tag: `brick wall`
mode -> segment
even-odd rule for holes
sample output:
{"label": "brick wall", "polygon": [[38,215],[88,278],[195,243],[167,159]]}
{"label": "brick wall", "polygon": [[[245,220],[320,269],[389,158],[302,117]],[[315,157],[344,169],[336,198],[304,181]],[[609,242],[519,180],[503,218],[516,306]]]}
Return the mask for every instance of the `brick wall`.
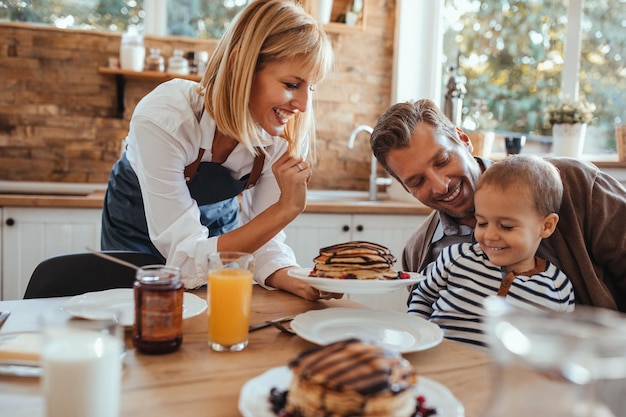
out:
{"label": "brick wall", "polygon": [[[136,103],[156,85],[154,81],[127,80],[125,92],[125,113],[123,119],[116,118],[116,85],[113,77],[98,73],[98,68],[107,64],[108,57],[118,55],[121,34],[89,31],[67,30],[37,25],[17,23],[0,23],[0,180],[81,182],[106,182],[111,167],[119,155],[120,143],[125,136],[129,118]],[[347,149],[347,140],[352,129],[361,124],[375,125],[378,116],[389,106],[393,49],[394,0],[368,0],[367,29],[361,33],[330,33],[337,59],[334,77],[318,86],[315,106],[318,137],[318,161],[310,188],[368,190],[370,155],[367,133],[360,134],[353,150]],[[146,47],[159,46],[164,57],[170,56],[174,48],[212,51],[215,41],[173,37],[149,37],[145,39]]]}

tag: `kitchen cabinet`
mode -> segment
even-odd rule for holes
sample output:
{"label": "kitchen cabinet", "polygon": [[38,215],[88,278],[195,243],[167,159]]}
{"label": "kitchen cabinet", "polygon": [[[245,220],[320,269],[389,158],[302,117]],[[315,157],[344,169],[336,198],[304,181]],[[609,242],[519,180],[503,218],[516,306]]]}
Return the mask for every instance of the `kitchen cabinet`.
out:
{"label": "kitchen cabinet", "polygon": [[1,272],[2,284],[1,300],[22,299],[31,275],[36,266],[44,259],[59,254],[84,251],[88,247],[98,250],[100,247],[101,209],[91,208],[52,208],[30,207],[2,207],[1,252],[2,260]]}
{"label": "kitchen cabinet", "polygon": [[[388,247],[398,260],[394,266],[398,270],[402,269],[400,260],[405,243],[416,228],[426,219],[427,215],[396,215],[374,214],[330,214],[304,213],[299,216],[285,229],[286,241],[295,252],[296,258],[302,267],[313,267],[313,258],[319,254],[319,248],[343,242],[355,240],[362,240],[374,242]],[[386,309],[405,312],[408,293],[405,288],[386,294],[348,294],[349,298],[373,308]]]}
{"label": "kitchen cabinet", "polygon": [[[39,195],[5,196],[0,204],[1,225],[0,230],[0,278],[1,286],[0,299],[18,299],[22,297],[33,269],[44,259],[57,254],[84,251],[86,246],[98,250],[100,246],[101,210],[103,193],[92,192],[84,196],[56,196]],[[321,247],[352,240],[368,240],[387,246],[398,259],[401,255],[405,242],[418,225],[427,217],[428,211],[414,212],[415,208],[404,202],[375,202],[371,204],[367,200],[367,192],[363,192],[362,199],[351,195],[349,200],[341,200],[343,193],[324,195],[322,199],[315,199],[313,194],[306,211],[286,228],[287,240],[296,253],[298,260],[303,267],[313,266],[312,259],[318,254]],[[407,293],[402,289],[402,294],[395,297],[391,295],[378,296],[352,295],[354,299],[374,307],[403,310]],[[400,261],[395,267],[400,270]],[[403,210],[400,214],[393,210]]]}

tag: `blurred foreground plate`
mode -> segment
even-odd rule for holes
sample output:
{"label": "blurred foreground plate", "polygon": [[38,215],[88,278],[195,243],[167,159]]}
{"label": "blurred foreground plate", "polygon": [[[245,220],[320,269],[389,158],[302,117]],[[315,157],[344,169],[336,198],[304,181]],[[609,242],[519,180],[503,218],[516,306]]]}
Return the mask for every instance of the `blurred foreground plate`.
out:
{"label": "blurred foreground plate", "polygon": [[407,353],[429,349],[441,343],[443,339],[443,331],[435,324],[417,316],[398,312],[360,308],[329,308],[327,309],[310,311],[297,315],[291,323],[291,328],[302,338],[318,345],[324,345],[351,337],[373,341],[388,349],[402,353]]}
{"label": "blurred foreground plate", "polygon": [[[292,374],[287,366],[271,369],[245,383],[240,392],[238,407],[243,417],[277,417],[272,411],[269,399],[270,389],[275,388],[283,391],[287,389],[292,379]],[[460,402],[450,391],[447,387],[435,381],[419,375],[418,382],[415,388],[415,395],[424,395],[427,407],[437,408],[438,412],[435,417],[464,417],[464,407]]]}
{"label": "blurred foreground plate", "polygon": [[41,375],[40,359],[41,341],[40,335],[36,332],[13,332],[0,334],[0,375],[22,376],[29,377],[37,377]]}

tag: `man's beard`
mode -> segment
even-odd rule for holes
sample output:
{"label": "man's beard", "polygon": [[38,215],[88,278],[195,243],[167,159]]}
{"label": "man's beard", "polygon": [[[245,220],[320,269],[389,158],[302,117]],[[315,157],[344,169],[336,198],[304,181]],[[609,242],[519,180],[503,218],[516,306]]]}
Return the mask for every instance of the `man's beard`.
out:
{"label": "man's beard", "polygon": [[474,217],[475,212],[475,208],[473,206],[472,208],[461,213],[449,211],[449,210],[442,208],[438,209],[440,211],[448,216],[458,222],[458,221],[469,218]]}

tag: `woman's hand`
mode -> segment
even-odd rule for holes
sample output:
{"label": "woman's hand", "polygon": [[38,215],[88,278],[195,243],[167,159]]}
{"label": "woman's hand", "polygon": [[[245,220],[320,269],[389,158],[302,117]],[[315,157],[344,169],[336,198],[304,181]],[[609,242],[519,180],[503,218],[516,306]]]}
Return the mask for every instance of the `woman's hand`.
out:
{"label": "woman's hand", "polygon": [[245,224],[220,236],[218,240],[217,249],[221,251],[232,250],[250,252],[254,252],[282,230],[302,212],[306,206],[306,199],[307,185],[312,174],[308,163],[300,158],[294,158],[286,152],[271,166],[281,193],[278,201],[260,213]]}
{"label": "woman's hand", "polygon": [[344,294],[338,293],[333,293],[321,291],[314,288],[304,282],[290,276],[286,273],[289,268],[284,268],[275,272],[266,279],[265,284],[291,293],[309,301],[316,301],[322,299],[342,298]]}
{"label": "woman's hand", "polygon": [[281,191],[281,195],[278,203],[287,207],[297,209],[299,213],[303,211],[306,205],[306,198],[307,186],[310,180],[312,173],[309,163],[299,158],[294,158],[286,152],[272,165],[272,170]]}

